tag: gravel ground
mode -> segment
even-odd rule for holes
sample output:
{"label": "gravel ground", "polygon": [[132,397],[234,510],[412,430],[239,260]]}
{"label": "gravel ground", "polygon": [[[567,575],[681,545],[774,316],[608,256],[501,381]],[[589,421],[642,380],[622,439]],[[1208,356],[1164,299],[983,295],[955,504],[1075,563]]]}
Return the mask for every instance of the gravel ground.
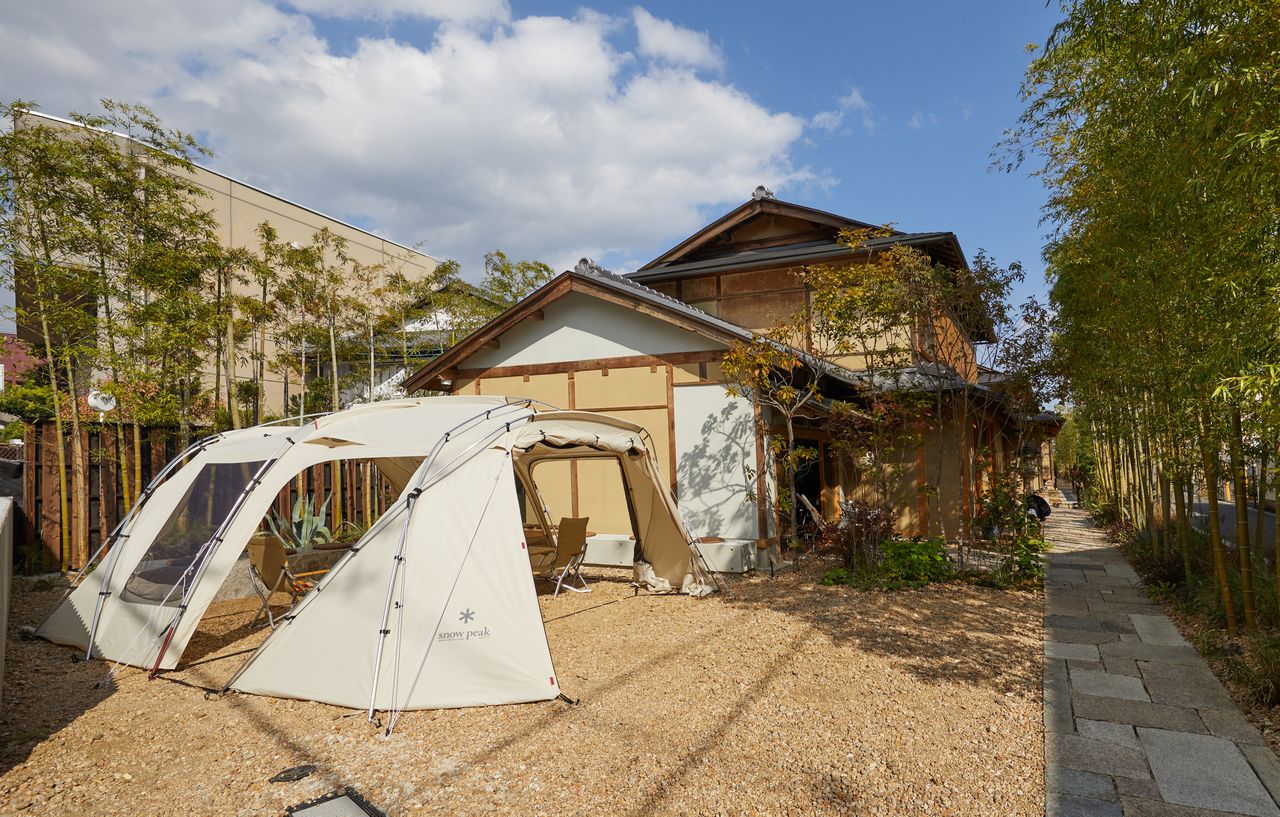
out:
{"label": "gravel ground", "polygon": [[[592,594],[540,598],[562,689],[581,701],[407,713],[389,739],[357,713],[325,705],[234,694],[208,699],[200,687],[219,686],[266,633],[246,630],[253,602],[224,602],[210,609],[179,670],[150,683],[139,670],[126,670],[110,690],[95,689],[106,665],[73,663],[68,649],[17,639],[18,626],[35,624],[61,594],[15,588],[0,734],[0,815],[269,815],[347,784],[390,814],[826,815],[1040,815],[1044,810],[1041,690],[1042,596],[951,584],[903,593],[868,593],[815,583],[825,565],[815,563],[777,576],[733,579],[729,592],[707,599],[636,595],[620,576],[597,571]],[[276,771],[305,762],[320,767],[311,777],[295,783],[268,783]]]}

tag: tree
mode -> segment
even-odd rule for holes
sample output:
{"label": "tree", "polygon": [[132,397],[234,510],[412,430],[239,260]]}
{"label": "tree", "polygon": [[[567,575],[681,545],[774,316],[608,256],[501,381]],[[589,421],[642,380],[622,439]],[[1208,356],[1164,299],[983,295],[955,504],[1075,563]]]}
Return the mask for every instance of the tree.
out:
{"label": "tree", "polygon": [[497,304],[499,312],[516,303],[555,277],[555,271],[545,263],[531,260],[512,261],[499,249],[486,254],[484,265],[485,272],[481,284],[482,289]]}
{"label": "tree", "polygon": [[[1046,253],[1056,314],[1054,352],[1096,457],[1103,503],[1109,512],[1139,525],[1152,558],[1179,565],[1188,583],[1198,571],[1214,583],[1225,622],[1233,633],[1237,605],[1249,632],[1259,626],[1253,581],[1255,564],[1243,504],[1248,493],[1243,459],[1253,440],[1272,448],[1280,356],[1280,260],[1275,183],[1280,177],[1280,60],[1273,43],[1280,30],[1280,6],[1255,0],[1129,2],[1075,0],[1063,4],[1064,17],[1031,63],[1023,86],[1025,112],[1004,143],[1004,166],[1011,170],[1033,154],[1050,195],[1045,214],[1052,228]],[[1217,518],[1220,454],[1227,451],[1239,509],[1237,585],[1224,550]],[[1209,556],[1192,552],[1186,522],[1189,488],[1199,470],[1210,510]]]}
{"label": "tree", "polygon": [[[796,445],[795,425],[797,418],[819,418],[818,409],[823,400],[820,385],[824,362],[804,357],[786,342],[803,335],[805,326],[803,313],[785,320],[777,320],[769,333],[753,335],[750,340],[734,342],[724,354],[721,365],[729,394],[749,398],[756,408],[757,434],[769,441],[771,460],[778,473],[777,508],[788,515],[788,532],[793,547],[799,547],[798,511],[793,484],[802,467],[817,456],[813,449]],[[777,420],[783,432],[781,439],[769,429],[770,420]]]}

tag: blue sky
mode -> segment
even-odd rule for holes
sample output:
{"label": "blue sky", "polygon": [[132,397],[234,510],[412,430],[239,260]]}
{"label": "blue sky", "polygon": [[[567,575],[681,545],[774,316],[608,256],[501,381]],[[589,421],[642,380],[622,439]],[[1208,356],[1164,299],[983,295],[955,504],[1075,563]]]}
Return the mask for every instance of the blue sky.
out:
{"label": "blue sky", "polygon": [[172,126],[198,133],[218,150],[214,168],[442,257],[457,257],[473,277],[487,248],[566,266],[582,254],[627,272],[745,199],[758,182],[773,186],[778,197],[904,230],[953,230],[970,256],[983,247],[1003,263],[1021,259],[1029,278],[1017,296],[1043,293],[1041,186],[1026,175],[989,172],[992,148],[1017,118],[1026,44],[1043,42],[1059,14],[1037,2],[809,3],[788,9],[775,3],[564,3],[485,0],[226,0],[215,9],[155,0],[125,0],[100,9],[66,0],[50,0],[9,9],[0,24],[0,90],[6,98],[36,99],[51,114],[90,110],[99,96],[152,104]]}

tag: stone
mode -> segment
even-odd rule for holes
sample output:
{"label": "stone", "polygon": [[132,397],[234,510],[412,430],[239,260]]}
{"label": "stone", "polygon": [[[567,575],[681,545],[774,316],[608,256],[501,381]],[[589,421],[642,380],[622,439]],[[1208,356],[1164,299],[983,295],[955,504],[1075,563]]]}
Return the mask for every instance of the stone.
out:
{"label": "stone", "polygon": [[1045,620],[1045,627],[1057,627],[1070,629],[1102,631],[1102,623],[1086,617],[1081,617],[1058,615],[1048,615]]}
{"label": "stone", "polygon": [[1057,732],[1071,733],[1075,730],[1072,712],[1072,697],[1066,661],[1058,659],[1046,659],[1044,666],[1044,683],[1043,718],[1047,741],[1051,738],[1050,733]]}
{"label": "stone", "polygon": [[1152,702],[1199,709],[1231,710],[1236,705],[1217,679],[1204,663],[1188,665],[1145,661],[1137,661]]}
{"label": "stone", "polygon": [[1153,615],[1159,614],[1158,605],[1143,589],[1134,587],[1109,587],[1099,589],[1100,600],[1112,603],[1130,603],[1158,609],[1154,612],[1147,612]]}
{"label": "stone", "polygon": [[1069,768],[1051,764],[1046,766],[1046,790],[1050,792],[1094,799],[1116,801],[1116,788],[1109,776]]}
{"label": "stone", "polygon": [[1135,701],[1150,701],[1149,697],[1141,679],[1124,675],[1114,675],[1103,672],[1083,671],[1070,671],[1070,678],[1073,690],[1079,694],[1114,698]]}
{"label": "stone", "polygon": [[1114,778],[1116,791],[1122,798],[1127,797],[1143,798],[1157,801],[1161,799],[1158,787],[1154,780],[1150,779],[1141,780],[1129,778]]}
{"label": "stone", "polygon": [[1259,779],[1267,789],[1273,800],[1280,802],[1280,763],[1269,747],[1265,745],[1244,745],[1239,748],[1250,764]]}
{"label": "stone", "polygon": [[1149,661],[1188,665],[1203,665],[1203,661],[1194,648],[1148,644],[1139,642],[1129,642],[1122,641],[1114,643],[1104,643],[1098,647],[1104,660],[1109,656],[1130,658],[1141,661]]}
{"label": "stone", "polygon": [[1136,572],[1129,564],[1122,562],[1108,563],[1105,567],[1107,575],[1116,577],[1125,578],[1134,584],[1138,584],[1140,580]]}
{"label": "stone", "polygon": [[1091,671],[1101,673],[1106,673],[1104,664],[1100,661],[1086,661],[1071,659],[1067,661],[1068,669],[1073,672]]}
{"label": "stone", "polygon": [[1122,601],[1112,601],[1104,599],[1097,601],[1090,600],[1088,604],[1091,613],[1104,613],[1108,612],[1125,613],[1149,613],[1154,607],[1154,602]]}
{"label": "stone", "polygon": [[1116,634],[1099,631],[1072,629],[1054,628],[1050,627],[1045,630],[1045,640],[1063,643],[1070,643],[1099,645],[1118,641],[1120,637]]}
{"label": "stone", "polygon": [[1083,617],[1089,614],[1087,603],[1084,598],[1058,598],[1058,594],[1050,594],[1046,602],[1046,613],[1050,615],[1075,616]]}
{"label": "stone", "polygon": [[1134,628],[1144,643],[1169,646],[1190,646],[1177,629],[1164,615],[1158,615],[1130,614],[1129,616]]}
{"label": "stone", "polygon": [[1059,794],[1047,794],[1046,799],[1046,817],[1122,817],[1123,813],[1118,803],[1088,798]]}
{"label": "stone", "polygon": [[1093,739],[1125,744],[1136,747],[1140,745],[1133,727],[1131,725],[1114,723],[1081,718],[1076,720],[1076,729],[1081,736]]}
{"label": "stone", "polygon": [[1207,734],[1207,730],[1195,710],[1152,703],[1076,694],[1071,701],[1076,717],[1194,733]]}
{"label": "stone", "polygon": [[1141,749],[1109,742],[1090,739],[1077,735],[1060,733],[1047,740],[1046,763],[1052,763],[1079,770],[1105,775],[1138,778],[1150,777],[1146,759]]}
{"label": "stone", "polygon": [[1170,803],[1262,817],[1280,817],[1280,811],[1248,761],[1235,744],[1220,738],[1149,728],[1138,728],[1138,734],[1163,799]]}
{"label": "stone", "polygon": [[1266,740],[1255,726],[1233,706],[1230,710],[1200,710],[1199,715],[1211,734],[1240,744],[1266,746]]}
{"label": "stone", "polygon": [[1053,584],[1068,584],[1073,585],[1085,583],[1085,577],[1083,572],[1079,570],[1063,569],[1051,566],[1046,573],[1046,582]]}
{"label": "stone", "polygon": [[1121,634],[1136,634],[1128,614],[1122,613],[1090,613],[1091,619],[1099,622],[1103,631]]}
{"label": "stone", "polygon": [[1124,817],[1239,817],[1238,814],[1167,803],[1160,800],[1158,796],[1154,799],[1123,796],[1120,799]]}
{"label": "stone", "polygon": [[1073,660],[1100,661],[1100,654],[1097,646],[1090,644],[1068,643],[1052,641],[1047,641],[1044,645],[1044,652],[1046,657]]}
{"label": "stone", "polygon": [[1090,574],[1086,576],[1087,585],[1101,587],[1127,587],[1131,586],[1131,582],[1124,578],[1103,573],[1101,574]]}
{"label": "stone", "polygon": [[1135,659],[1116,656],[1107,656],[1102,659],[1105,671],[1114,674],[1130,675],[1136,677],[1142,676]]}

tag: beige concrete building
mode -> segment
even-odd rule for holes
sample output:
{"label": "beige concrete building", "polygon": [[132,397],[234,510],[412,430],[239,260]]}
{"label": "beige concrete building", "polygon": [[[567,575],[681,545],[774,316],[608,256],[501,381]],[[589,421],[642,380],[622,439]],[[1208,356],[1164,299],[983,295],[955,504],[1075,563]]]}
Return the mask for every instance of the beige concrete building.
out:
{"label": "beige concrete building", "polygon": [[[414,277],[426,276],[438,266],[438,259],[227,176],[203,167],[196,167],[194,181],[208,194],[202,203],[216,218],[219,238],[224,247],[257,250],[257,226],[264,222],[272,224],[283,242],[304,245],[311,242],[313,235],[324,228],[347,241],[347,251],[355,260],[367,265],[393,261],[404,274]],[[264,374],[264,412],[279,413],[284,409],[286,392],[296,394],[300,385],[294,380],[287,388],[284,380],[268,366]],[[73,121],[32,111],[28,116],[47,126],[74,128],[83,127]],[[267,360],[274,358],[277,351],[273,338],[268,337]],[[206,372],[206,384],[212,386],[215,379],[214,366],[211,362]],[[128,144],[128,137],[117,135],[123,147]],[[240,369],[240,377],[247,377],[247,369]],[[19,336],[28,341],[35,340],[24,336],[20,327]],[[242,294],[252,294],[246,287]],[[225,400],[225,389],[219,399]]]}

